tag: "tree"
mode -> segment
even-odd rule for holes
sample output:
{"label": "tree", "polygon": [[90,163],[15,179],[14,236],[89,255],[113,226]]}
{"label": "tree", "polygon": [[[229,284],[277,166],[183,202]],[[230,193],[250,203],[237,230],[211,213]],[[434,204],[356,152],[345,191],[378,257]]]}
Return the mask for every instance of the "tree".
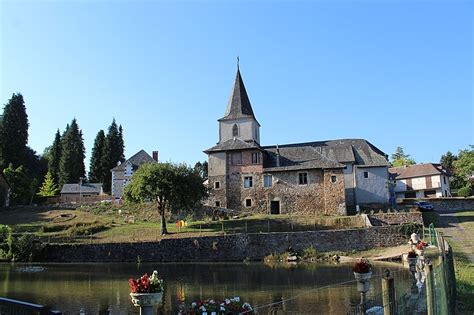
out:
{"label": "tree", "polygon": [[474,189],[474,184],[469,180],[474,173],[474,146],[471,144],[469,149],[461,150],[459,152],[457,160],[453,162],[454,170],[454,175],[452,181],[452,188],[461,190],[463,187],[462,193],[465,195],[470,195]]}
{"label": "tree", "polygon": [[75,118],[74,118],[71,123],[65,134],[62,142],[62,146],[60,164],[60,179],[59,181],[60,187],[66,183],[78,183],[80,178],[85,176],[85,167],[84,162],[85,154],[85,150],[82,136],[82,132],[79,127]]}
{"label": "tree", "polygon": [[194,166],[194,170],[198,173],[203,180],[204,180],[208,178],[208,162],[206,161],[205,160],[202,164],[199,160]]}
{"label": "tree", "polygon": [[94,146],[92,150],[92,154],[90,162],[89,179],[90,182],[99,183],[104,183],[104,175],[107,171],[111,171],[104,167],[105,157],[104,159],[106,140],[104,130],[100,130],[97,135],[94,142]]}
{"label": "tree", "polygon": [[440,160],[440,164],[446,169],[452,173],[454,169],[454,162],[458,159],[457,156],[452,153],[453,152],[448,151],[447,153],[442,155]]}
{"label": "tree", "polygon": [[199,175],[193,170],[185,165],[176,165],[169,163],[145,163],[133,175],[130,182],[125,188],[125,198],[133,202],[142,202],[148,200],[156,202],[159,213],[161,217],[161,231],[162,235],[167,234],[166,222],[165,215],[167,211],[174,211],[180,208],[190,209],[199,203],[206,194],[205,188]]}
{"label": "tree", "polygon": [[103,163],[104,167],[103,182],[103,188],[105,192],[110,193],[111,187],[111,174],[110,170],[116,166],[118,162],[125,162],[124,154],[123,133],[122,128],[117,126],[114,118],[111,124],[108,129],[108,132],[106,138],[105,150]]}
{"label": "tree", "polygon": [[393,153],[391,157],[392,161],[391,163],[393,167],[406,166],[413,165],[417,163],[411,158],[410,159],[410,155],[404,153],[404,151],[402,147],[397,147],[394,154]]}
{"label": "tree", "polygon": [[0,167],[5,167],[11,163],[16,167],[24,164],[26,159],[27,152],[28,132],[29,124],[23,97],[20,93],[14,94],[5,106],[2,117],[2,121],[0,131]]}
{"label": "tree", "polygon": [[60,173],[60,165],[62,149],[62,144],[61,135],[59,129],[58,129],[55,135],[55,138],[51,147],[48,153],[49,153],[47,158],[48,160],[48,169],[52,176],[54,183],[59,183]]}
{"label": "tree", "polygon": [[25,205],[30,203],[35,191],[36,187],[36,181],[31,179],[28,175],[24,166],[22,165],[16,168],[15,169],[11,162],[8,167],[9,168],[4,169],[4,175],[11,187],[10,202],[11,205]]}
{"label": "tree", "polygon": [[47,197],[54,196],[58,193],[58,187],[54,182],[52,174],[49,170],[44,179],[44,181],[38,193],[39,196]]}

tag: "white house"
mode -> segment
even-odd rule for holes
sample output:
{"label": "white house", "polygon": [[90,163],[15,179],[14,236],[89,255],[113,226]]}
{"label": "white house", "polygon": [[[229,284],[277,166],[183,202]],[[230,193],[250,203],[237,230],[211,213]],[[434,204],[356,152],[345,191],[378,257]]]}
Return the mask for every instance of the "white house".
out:
{"label": "white house", "polygon": [[450,178],[451,174],[439,164],[428,163],[409,166],[399,167],[394,167],[389,169],[390,175],[392,180],[395,180],[395,186],[394,191],[397,198],[424,198],[447,197],[451,197],[450,184]]}
{"label": "white house", "polygon": [[152,153],[153,157],[143,150],[141,150],[124,162],[118,165],[111,170],[112,174],[112,182],[111,191],[113,196],[120,199],[123,195],[123,190],[130,180],[133,174],[142,164],[152,162],[158,162],[158,151],[153,151]]}

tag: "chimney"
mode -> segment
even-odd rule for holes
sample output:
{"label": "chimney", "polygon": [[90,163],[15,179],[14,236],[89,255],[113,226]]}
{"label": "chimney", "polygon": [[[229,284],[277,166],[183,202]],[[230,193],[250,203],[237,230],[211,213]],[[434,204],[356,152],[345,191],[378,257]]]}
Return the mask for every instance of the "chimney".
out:
{"label": "chimney", "polygon": [[154,159],[157,163],[158,161],[158,151],[154,151],[153,150],[152,155],[153,161]]}
{"label": "chimney", "polygon": [[280,167],[280,156],[278,144],[276,146],[276,156],[277,154],[276,161],[277,167]]}

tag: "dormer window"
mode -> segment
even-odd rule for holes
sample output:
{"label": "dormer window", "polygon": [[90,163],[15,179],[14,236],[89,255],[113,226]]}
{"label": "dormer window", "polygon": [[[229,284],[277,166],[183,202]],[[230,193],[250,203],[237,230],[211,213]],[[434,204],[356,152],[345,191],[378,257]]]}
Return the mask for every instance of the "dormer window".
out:
{"label": "dormer window", "polygon": [[232,130],[232,135],[233,137],[237,137],[239,136],[239,132],[238,125],[236,124],[234,124]]}

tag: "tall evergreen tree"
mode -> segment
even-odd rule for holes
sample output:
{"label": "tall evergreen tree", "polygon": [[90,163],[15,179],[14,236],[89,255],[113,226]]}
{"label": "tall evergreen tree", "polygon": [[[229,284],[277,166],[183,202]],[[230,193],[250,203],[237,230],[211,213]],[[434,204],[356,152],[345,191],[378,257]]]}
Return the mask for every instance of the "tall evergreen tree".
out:
{"label": "tall evergreen tree", "polygon": [[23,97],[20,93],[14,94],[5,106],[2,117],[2,121],[0,131],[0,166],[7,167],[11,162],[15,168],[24,164],[27,158],[27,154],[28,130],[29,124]]}
{"label": "tall evergreen tree", "polygon": [[105,192],[110,193],[111,191],[111,174],[110,170],[116,166],[117,166],[118,162],[122,162],[125,160],[124,155],[123,132],[122,128],[117,126],[114,118],[111,124],[108,129],[108,132],[106,138],[105,150],[103,163],[104,167],[103,184],[103,188]]}
{"label": "tall evergreen tree", "polygon": [[48,169],[53,179],[54,183],[59,183],[60,171],[60,162],[61,158],[62,146],[61,135],[59,129],[58,129],[56,133],[54,141],[49,151],[48,162]]}
{"label": "tall evergreen tree", "polygon": [[92,154],[90,162],[89,179],[90,182],[99,183],[104,183],[104,175],[106,170],[108,170],[104,167],[104,163],[105,159],[104,156],[105,152],[106,140],[105,134],[103,130],[100,130],[97,135],[94,142],[94,146],[92,150]]}
{"label": "tall evergreen tree", "polygon": [[62,149],[60,163],[59,187],[66,183],[78,183],[80,178],[85,176],[85,164],[84,166],[85,150],[82,136],[82,132],[79,127],[75,118],[71,121],[71,124],[64,135],[62,142]]}

